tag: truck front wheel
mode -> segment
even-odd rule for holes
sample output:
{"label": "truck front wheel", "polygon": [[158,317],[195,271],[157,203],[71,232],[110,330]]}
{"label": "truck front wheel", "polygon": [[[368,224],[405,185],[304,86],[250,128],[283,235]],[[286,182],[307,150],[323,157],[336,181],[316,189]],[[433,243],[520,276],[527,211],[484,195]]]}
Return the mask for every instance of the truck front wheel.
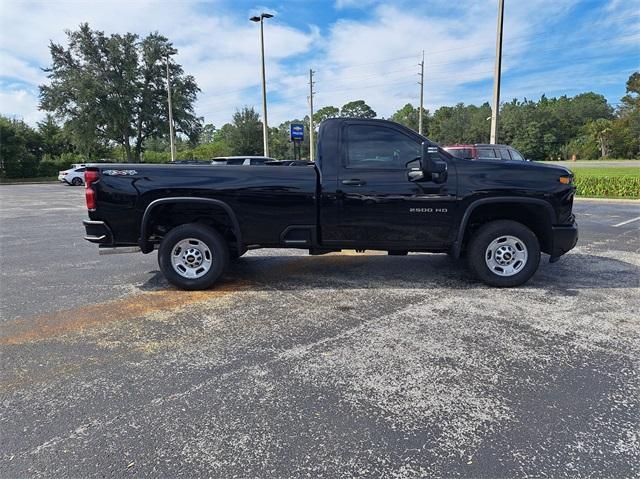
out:
{"label": "truck front wheel", "polygon": [[540,247],[537,237],[529,228],[522,224],[511,220],[498,220],[486,224],[479,228],[472,238],[467,251],[468,263],[471,269],[479,279],[492,286],[501,287],[512,287],[521,285],[530,279],[537,270],[540,259]]}
{"label": "truck front wheel", "polygon": [[169,282],[179,288],[189,290],[200,290],[209,288],[216,282],[229,263],[229,251],[226,243],[220,234],[212,228],[200,224],[192,223],[178,226],[169,231],[162,240],[158,253],[158,261],[161,270]]}

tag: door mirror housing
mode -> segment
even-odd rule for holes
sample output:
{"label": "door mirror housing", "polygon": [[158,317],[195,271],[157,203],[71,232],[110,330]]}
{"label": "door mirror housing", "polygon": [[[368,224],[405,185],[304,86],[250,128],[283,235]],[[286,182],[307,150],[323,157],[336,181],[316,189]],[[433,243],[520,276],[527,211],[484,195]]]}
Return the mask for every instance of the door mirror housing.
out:
{"label": "door mirror housing", "polygon": [[446,181],[447,165],[446,161],[442,160],[439,153],[438,147],[434,146],[426,141],[422,143],[422,154],[420,162],[424,180],[431,180],[437,182],[441,182]]}

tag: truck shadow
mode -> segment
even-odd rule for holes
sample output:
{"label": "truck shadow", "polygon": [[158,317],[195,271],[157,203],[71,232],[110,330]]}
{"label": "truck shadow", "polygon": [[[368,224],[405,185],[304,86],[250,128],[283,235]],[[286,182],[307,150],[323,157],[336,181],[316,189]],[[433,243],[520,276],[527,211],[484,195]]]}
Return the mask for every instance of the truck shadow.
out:
{"label": "truck shadow", "polygon": [[[222,286],[240,280],[249,282],[248,290],[263,291],[273,290],[364,289],[396,288],[407,289],[450,288],[457,289],[490,288],[474,278],[463,260],[452,260],[447,255],[422,254],[399,257],[376,255],[337,255],[322,256],[247,256],[232,264],[218,284]],[[627,289],[640,287],[640,267],[625,261],[591,254],[569,253],[554,264],[548,263],[548,256],[543,255],[538,272],[524,287],[545,288],[569,295],[575,290],[584,289],[618,288]],[[141,290],[157,290],[172,288],[159,271],[151,271],[151,276],[145,284],[141,286]]]}

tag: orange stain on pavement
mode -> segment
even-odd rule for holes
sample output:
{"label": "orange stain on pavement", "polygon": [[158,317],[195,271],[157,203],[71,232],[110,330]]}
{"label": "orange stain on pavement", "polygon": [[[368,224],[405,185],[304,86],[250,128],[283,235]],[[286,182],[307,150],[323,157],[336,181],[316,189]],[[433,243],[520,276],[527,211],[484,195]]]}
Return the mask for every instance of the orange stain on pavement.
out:
{"label": "orange stain on pavement", "polygon": [[217,289],[205,291],[192,291],[170,290],[148,292],[125,298],[41,315],[18,319],[4,323],[0,332],[0,345],[16,345],[89,329],[113,322],[130,320],[161,311],[173,311],[189,305],[229,296],[243,289],[247,284],[234,282],[233,284],[224,284]]}

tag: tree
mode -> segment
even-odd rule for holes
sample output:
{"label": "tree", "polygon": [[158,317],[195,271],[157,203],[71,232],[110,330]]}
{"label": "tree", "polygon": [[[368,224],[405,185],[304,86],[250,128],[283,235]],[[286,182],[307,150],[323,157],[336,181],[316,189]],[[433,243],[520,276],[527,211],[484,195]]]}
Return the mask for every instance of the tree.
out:
{"label": "tree", "polygon": [[263,155],[263,142],[262,125],[259,114],[254,110],[254,107],[245,107],[235,112],[233,116],[233,123],[224,125],[213,137],[218,141],[225,141],[231,149],[233,155]]}
{"label": "tree", "polygon": [[[417,132],[419,129],[419,116],[420,118],[419,108],[407,103],[406,105],[394,113],[389,119],[412,129]],[[429,114],[427,110],[423,110],[423,133],[426,135],[429,130],[428,126],[429,118]]]}
{"label": "tree", "polygon": [[349,102],[342,106],[340,113],[340,117],[359,118],[375,118],[377,115],[375,111],[368,105],[362,100],[357,100],[355,101]]}
{"label": "tree", "polygon": [[[67,32],[68,46],[50,43],[51,67],[46,69],[51,84],[40,86],[40,108],[53,113],[64,122],[71,132],[74,143],[81,149],[97,142],[115,142],[124,148],[128,161],[138,162],[147,139],[153,136],[162,136],[168,134],[168,115],[165,71],[167,58],[175,55],[177,51],[167,39],[155,32],[142,39],[132,33],[107,35],[100,31],[93,31],[85,22],[77,31]],[[185,74],[180,64],[169,61],[173,107],[173,114],[176,131],[192,139],[197,138],[201,120],[194,115],[193,104],[199,90],[193,77]]]}
{"label": "tree", "polygon": [[56,122],[53,116],[47,113],[45,120],[37,123],[38,131],[40,135],[42,143],[42,153],[51,157],[57,157],[66,152],[72,151],[72,146],[64,131]]}
{"label": "tree", "polygon": [[212,143],[214,140],[214,136],[216,131],[216,127],[212,124],[207,124],[203,126],[199,136],[198,143],[201,144]]}
{"label": "tree", "polygon": [[610,145],[612,138],[612,120],[601,118],[590,122],[586,126],[586,130],[589,135],[594,138],[600,150],[600,157],[609,157]]}
{"label": "tree", "polygon": [[618,117],[614,123],[613,127],[614,139],[614,149],[616,153],[621,156],[632,157],[640,155],[640,72],[633,72],[627,81],[626,86],[626,94],[621,98],[621,102],[618,111]]}
{"label": "tree", "polygon": [[326,106],[314,112],[313,117],[314,121],[314,125],[318,126],[321,122],[329,118],[334,118],[340,116],[340,111],[337,107],[331,106]]}
{"label": "tree", "polygon": [[474,105],[465,106],[462,102],[452,107],[442,107],[436,110],[429,124],[429,134],[430,138],[439,143],[445,145],[459,143],[485,143],[489,141],[489,129],[490,125],[487,119],[491,114],[491,110],[489,104],[485,103],[479,107]]}
{"label": "tree", "polygon": [[39,134],[24,122],[17,120],[13,120],[0,116],[0,171],[2,175],[10,178],[33,177],[37,176],[39,160],[42,154],[42,140]]}

